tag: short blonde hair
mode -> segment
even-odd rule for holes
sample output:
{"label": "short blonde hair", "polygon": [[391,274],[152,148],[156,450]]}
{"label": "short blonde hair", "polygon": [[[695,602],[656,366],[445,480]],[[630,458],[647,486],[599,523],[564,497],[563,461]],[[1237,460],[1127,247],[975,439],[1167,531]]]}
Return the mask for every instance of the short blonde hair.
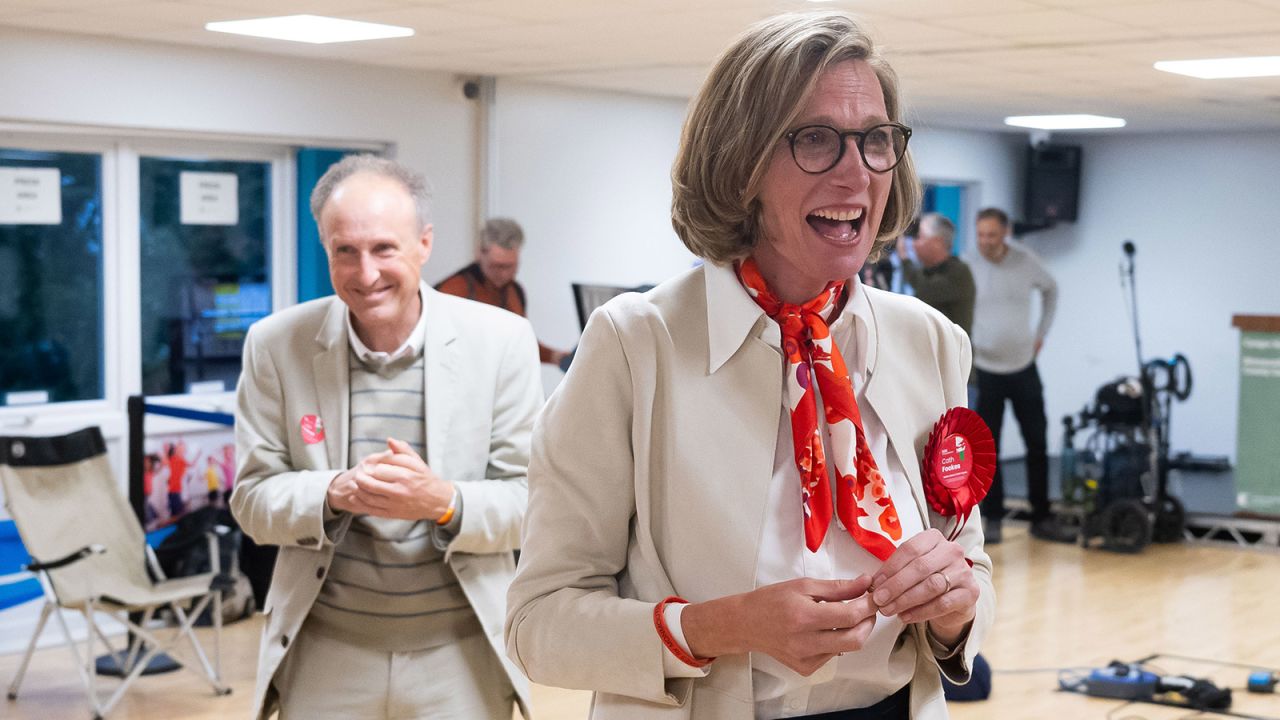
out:
{"label": "short blonde hair", "polygon": [[[729,262],[748,256],[757,242],[760,223],[759,187],[774,151],[797,118],[822,73],[835,64],[847,60],[867,61],[881,84],[889,120],[900,123],[903,112],[896,73],[878,53],[872,40],[850,15],[839,12],[781,14],[752,25],[719,58],[692,104],[683,128],[680,147],[673,168],[672,224],[678,236],[695,255],[716,262]],[[901,235],[919,210],[921,191],[909,150],[893,172],[891,189],[869,258],[875,260],[886,243]]]}

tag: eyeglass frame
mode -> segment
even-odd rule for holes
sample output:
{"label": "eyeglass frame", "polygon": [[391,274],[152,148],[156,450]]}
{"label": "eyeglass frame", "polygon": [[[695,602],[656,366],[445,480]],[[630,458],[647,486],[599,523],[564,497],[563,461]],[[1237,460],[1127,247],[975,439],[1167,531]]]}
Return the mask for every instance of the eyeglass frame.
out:
{"label": "eyeglass frame", "polygon": [[[801,171],[807,174],[816,175],[825,173],[836,167],[846,154],[847,138],[854,137],[860,160],[869,171],[879,174],[889,173],[903,161],[913,131],[911,127],[895,122],[883,122],[872,126],[864,130],[852,130],[842,131],[832,126],[819,123],[804,125],[788,132],[783,136],[788,142],[793,160]],[[824,128],[835,133],[839,140],[839,150],[833,162],[824,169],[816,171],[807,170],[800,163],[796,155],[795,145],[798,134],[809,128]],[[897,128],[903,132],[904,142],[902,153],[893,165],[883,170],[872,168],[867,161],[863,146],[866,136],[878,128],[887,126]]]}

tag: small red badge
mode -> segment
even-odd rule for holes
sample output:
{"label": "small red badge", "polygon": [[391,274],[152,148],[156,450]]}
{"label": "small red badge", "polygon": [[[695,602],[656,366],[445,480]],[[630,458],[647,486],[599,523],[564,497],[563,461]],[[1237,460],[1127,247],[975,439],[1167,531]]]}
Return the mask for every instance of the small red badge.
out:
{"label": "small red badge", "polygon": [[300,423],[302,438],[306,444],[315,444],[324,441],[325,436],[323,420],[317,416],[309,414],[302,417]]}
{"label": "small red badge", "polygon": [[953,541],[962,530],[973,510],[987,494],[991,485],[997,461],[995,445],[991,432],[978,414],[966,408],[956,407],[945,412],[935,425],[926,443],[921,463],[921,471],[926,499],[933,510],[943,516],[956,517],[957,521],[949,536]]}

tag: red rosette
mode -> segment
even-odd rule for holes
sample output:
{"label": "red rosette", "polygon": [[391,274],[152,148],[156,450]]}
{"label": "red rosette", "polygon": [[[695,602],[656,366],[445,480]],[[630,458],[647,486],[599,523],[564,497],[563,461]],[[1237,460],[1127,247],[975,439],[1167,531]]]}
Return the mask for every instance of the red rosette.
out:
{"label": "red rosette", "polygon": [[990,430],[977,413],[967,408],[955,407],[946,411],[936,423],[925,445],[921,463],[921,473],[926,499],[930,507],[940,515],[957,518],[956,526],[949,535],[953,539],[960,532],[972,511],[986,495],[991,486],[997,462],[995,443]]}

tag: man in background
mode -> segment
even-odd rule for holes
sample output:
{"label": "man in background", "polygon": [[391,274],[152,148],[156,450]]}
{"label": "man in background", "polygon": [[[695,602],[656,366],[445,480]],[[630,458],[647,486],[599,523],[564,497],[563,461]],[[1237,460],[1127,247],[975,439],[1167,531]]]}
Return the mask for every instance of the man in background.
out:
{"label": "man in background", "polygon": [[[523,231],[519,224],[508,218],[494,218],[485,222],[480,231],[480,243],[476,261],[460,270],[435,286],[437,291],[499,307],[523,317],[527,316],[527,303],[524,289],[515,278],[524,241]],[[539,356],[542,363],[560,365],[569,353],[551,348],[539,342]]]}
{"label": "man in background", "polygon": [[284,309],[254,324],[246,337],[236,420],[238,474],[231,503],[235,518],[256,542],[280,547],[267,603],[253,715],[265,719],[278,707],[281,719],[426,717],[509,720],[517,700],[527,718],[528,684],[500,650],[505,601],[526,504],[531,430],[543,398],[532,327],[516,315],[434,292],[420,278],[433,241],[425,179],[391,160],[358,154],[333,165],[318,182],[311,200],[336,295]]}
{"label": "man in background", "polygon": [[[1030,531],[1033,537],[1049,541],[1074,542],[1077,533],[1059,523],[1052,513],[1048,492],[1047,427],[1042,384],[1035,361],[1054,317],[1058,297],[1056,283],[1037,256],[1028,247],[1009,239],[1009,215],[996,208],[986,208],[977,213],[977,253],[968,257],[976,288],[976,300],[971,334],[978,388],[977,411],[992,431],[998,452],[1006,400],[1011,403],[1025,443],[1028,497],[1032,511]],[[991,490],[982,503],[982,513],[987,522],[986,543],[1000,542],[1005,511],[1003,476],[998,463]],[[1033,329],[1031,319],[1031,301],[1034,294],[1040,295],[1040,313]]]}
{"label": "man in background", "polygon": [[972,331],[975,296],[975,285],[971,270],[965,262],[952,254],[956,227],[949,219],[939,213],[927,213],[921,217],[914,245],[914,250],[918,263],[910,259],[905,242],[899,241],[897,249],[905,281],[913,287],[916,297],[943,313],[949,320],[958,325],[969,335]]}

